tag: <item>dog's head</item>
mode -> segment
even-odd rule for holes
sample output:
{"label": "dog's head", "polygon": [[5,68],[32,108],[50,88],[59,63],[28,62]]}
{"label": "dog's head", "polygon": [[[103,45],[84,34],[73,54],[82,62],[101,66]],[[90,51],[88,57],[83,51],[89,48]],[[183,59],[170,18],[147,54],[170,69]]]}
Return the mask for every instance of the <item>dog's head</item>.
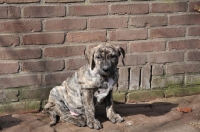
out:
{"label": "dog's head", "polygon": [[91,69],[92,70],[96,69],[99,74],[103,77],[107,77],[112,76],[115,72],[116,71],[118,62],[120,55],[122,55],[122,62],[124,65],[124,61],[125,53],[124,49],[118,46],[116,46],[109,44],[102,44],[95,47],[93,48],[85,54],[86,58]]}

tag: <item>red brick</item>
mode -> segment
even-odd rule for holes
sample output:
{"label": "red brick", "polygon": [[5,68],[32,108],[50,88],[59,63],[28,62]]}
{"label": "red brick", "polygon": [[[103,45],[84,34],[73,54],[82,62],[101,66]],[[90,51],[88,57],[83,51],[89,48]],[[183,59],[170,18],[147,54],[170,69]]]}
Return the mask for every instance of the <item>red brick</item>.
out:
{"label": "red brick", "polygon": [[56,2],[60,3],[62,2],[65,3],[70,3],[74,2],[72,3],[77,2],[84,2],[86,0],[45,0],[46,3],[58,3]]}
{"label": "red brick", "polygon": [[161,63],[176,62],[180,62],[184,60],[184,52],[163,52],[159,53],[155,53],[149,54],[149,62],[154,63]]}
{"label": "red brick", "polygon": [[11,6],[3,6],[1,7],[0,8],[0,18],[20,18],[20,8],[19,7]]}
{"label": "red brick", "polygon": [[23,62],[22,65],[22,71],[36,72],[51,71],[59,71],[63,69],[64,69],[64,61],[60,60],[53,60],[49,61],[33,61]]}
{"label": "red brick", "polygon": [[185,15],[180,15],[170,16],[169,24],[172,25],[187,25],[200,24],[200,14],[189,14]]}
{"label": "red brick", "polygon": [[62,44],[64,41],[65,37],[64,33],[49,33],[45,34],[32,34],[24,35],[23,38],[23,44],[26,45],[33,45],[48,44]]}
{"label": "red brick", "polygon": [[65,46],[63,47],[53,47],[45,48],[44,51],[44,56],[48,58],[57,58],[66,57],[75,56],[79,56],[84,55],[85,47],[86,46]]}
{"label": "red brick", "polygon": [[186,32],[186,29],[184,28],[156,28],[154,29],[150,29],[150,38],[171,38],[180,37],[184,37]]}
{"label": "red brick", "polygon": [[192,86],[196,85],[199,85],[200,83],[200,75],[198,74],[194,75],[186,75],[185,78],[185,85],[187,86],[189,86],[194,85]]}
{"label": "red brick", "polygon": [[199,36],[200,34],[200,27],[189,27],[188,32],[188,36]]}
{"label": "red brick", "polygon": [[135,29],[133,30],[122,30],[110,31],[108,32],[109,40],[113,41],[120,40],[118,41],[127,40],[134,40],[147,39],[147,30],[145,29]]}
{"label": "red brick", "polygon": [[188,51],[186,55],[186,59],[189,61],[199,61],[200,59],[200,51]]}
{"label": "red brick", "polygon": [[185,64],[179,64],[167,65],[166,69],[166,73],[170,75],[177,74],[189,73],[193,73],[200,72],[200,67],[199,69],[200,65],[200,64],[187,64],[183,63]]}
{"label": "red brick", "polygon": [[125,60],[125,65],[128,66],[132,66],[143,65],[147,63],[147,56],[144,54],[141,54],[137,55],[126,55]]}
{"label": "red brick", "polygon": [[129,75],[128,68],[120,68],[119,71],[119,75],[118,86],[118,90],[121,91],[128,91],[128,89],[129,85],[128,87],[129,83],[128,81],[129,79],[128,80]]}
{"label": "red brick", "polygon": [[92,3],[105,2],[115,2],[124,1],[128,1],[126,0],[90,0],[88,1]]}
{"label": "red brick", "polygon": [[168,49],[171,50],[175,49],[176,50],[184,50],[193,49],[200,48],[200,40],[198,39],[187,39],[189,40],[184,39],[186,40],[182,40],[172,41],[168,42]]}
{"label": "red brick", "polygon": [[13,20],[11,21],[1,21],[0,24],[1,25],[0,28],[0,32],[15,32],[19,33],[24,32],[30,32],[41,31],[41,21],[39,20]]}
{"label": "red brick", "polygon": [[41,49],[35,48],[26,49],[24,48],[16,48],[14,49],[0,49],[0,59],[3,60],[21,60],[32,59],[36,59],[41,57],[42,55]]}
{"label": "red brick", "polygon": [[159,76],[163,75],[164,71],[163,65],[153,65],[152,70],[152,75],[155,76]]}
{"label": "red brick", "polygon": [[80,43],[89,42],[105,42],[106,40],[106,31],[86,31],[82,32],[71,32],[67,33],[67,39],[66,37],[67,42],[82,42]]}
{"label": "red brick", "polygon": [[3,35],[1,36],[0,37],[0,47],[16,46],[20,45],[19,44],[19,40],[20,42],[19,37],[20,36],[12,35]]}
{"label": "red brick", "polygon": [[101,15],[107,15],[108,13],[108,5],[72,5],[68,7],[68,15],[73,16],[86,16]]}
{"label": "red brick", "polygon": [[157,13],[166,13],[170,12],[168,13],[179,12],[186,12],[187,10],[187,2],[168,2],[166,3],[152,3],[151,8],[152,11],[150,12]]}
{"label": "red brick", "polygon": [[33,3],[40,2],[40,0],[0,0],[0,4],[1,2],[4,3]]}
{"label": "red brick", "polygon": [[137,42],[138,41],[134,42],[133,42],[129,44],[129,52],[147,52],[160,51],[164,51],[165,49],[165,41],[143,41],[139,42],[141,41]]}
{"label": "red brick", "polygon": [[151,71],[151,66],[150,65],[146,65],[142,67],[141,72],[141,88],[144,89],[150,89],[151,85],[150,85]]}
{"label": "red brick", "polygon": [[104,28],[102,29],[109,28],[127,28],[128,24],[128,17],[110,17],[112,18],[104,17],[99,17],[97,18],[90,18],[88,22],[88,28],[95,28],[100,29]]}
{"label": "red brick", "polygon": [[136,27],[143,27],[148,26],[152,27],[157,26],[166,26],[167,24],[168,19],[167,16],[160,16],[156,15],[154,16],[150,15],[152,16],[135,16],[130,18],[130,25]]}
{"label": "red brick", "polygon": [[195,5],[196,5],[200,6],[200,1],[193,1],[195,2],[189,1],[189,11],[192,12],[196,12],[194,9]]}
{"label": "red brick", "polygon": [[[98,44],[90,44],[86,47],[88,47],[86,51],[86,53],[88,49],[89,50],[99,45],[100,43],[96,43]],[[106,43],[101,43],[103,44],[104,44]]]}
{"label": "red brick", "polygon": [[141,69],[139,67],[135,66],[136,67],[132,67],[130,70],[130,85],[129,83],[130,87],[129,85],[129,90],[139,90],[140,88],[140,75]]}
{"label": "red brick", "polygon": [[37,17],[60,17],[65,16],[65,6],[27,6],[23,8],[23,16],[26,17],[32,17],[30,18],[34,17],[32,18]]}
{"label": "red brick", "polygon": [[7,13],[8,9],[7,8],[9,7],[5,7],[4,6],[0,7],[0,18],[8,18],[8,14]]}
{"label": "red brick", "polygon": [[75,72],[60,72],[56,73],[46,74],[45,77],[44,82],[45,80],[44,84],[60,84],[64,81]]}
{"label": "red brick", "polygon": [[55,19],[45,20],[44,23],[44,30],[47,31],[56,31],[54,30],[58,31],[63,30],[61,31],[76,30],[81,30],[86,29],[86,19],[84,18],[76,19],[78,18],[75,18],[71,19]]}
{"label": "red brick", "polygon": [[1,62],[0,65],[0,74],[6,74],[17,73],[19,69],[19,65],[18,62]]}
{"label": "red brick", "polygon": [[11,88],[16,87],[29,86],[40,85],[41,83],[41,75],[16,75],[12,76],[0,77],[0,88]]}
{"label": "red brick", "polygon": [[111,5],[110,12],[112,14],[145,14],[149,13],[149,4],[145,3],[141,4],[136,4],[136,3],[134,4],[115,4]]}
{"label": "red brick", "polygon": [[67,59],[66,62],[65,66],[66,64],[66,69],[71,70],[77,70],[78,69],[87,63],[88,62],[84,59],[86,58],[76,58],[72,59]]}
{"label": "red brick", "polygon": [[[152,89],[159,88],[166,88],[170,86],[180,86],[184,84],[184,76],[182,75],[177,75],[175,76],[163,76],[165,77],[161,76],[156,76],[158,77],[153,76],[152,79],[151,87]],[[165,93],[165,97],[169,97],[171,96]],[[164,98],[164,95],[163,96]]]}

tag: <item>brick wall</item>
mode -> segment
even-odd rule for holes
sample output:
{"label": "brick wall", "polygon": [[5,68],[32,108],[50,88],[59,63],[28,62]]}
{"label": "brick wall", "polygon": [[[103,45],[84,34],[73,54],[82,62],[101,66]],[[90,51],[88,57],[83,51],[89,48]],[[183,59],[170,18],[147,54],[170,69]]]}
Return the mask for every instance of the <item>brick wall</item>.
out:
{"label": "brick wall", "polygon": [[[178,85],[182,87],[196,85],[200,85],[200,14],[194,10],[194,5],[200,5],[200,0],[162,0],[158,1],[150,0],[0,0],[0,97],[1,105],[20,104],[21,101],[25,109],[27,106],[27,100],[37,100],[36,104],[32,103],[31,111],[35,105],[41,105],[41,99],[46,99],[50,89],[54,86],[59,84],[80,67],[86,63],[84,59],[84,51],[98,44],[109,43],[123,47],[126,50],[125,67],[120,62],[119,69],[120,76],[118,85],[114,90],[125,92],[125,97],[130,90],[149,89],[159,89],[171,86]],[[5,109],[0,106],[0,111]]]}

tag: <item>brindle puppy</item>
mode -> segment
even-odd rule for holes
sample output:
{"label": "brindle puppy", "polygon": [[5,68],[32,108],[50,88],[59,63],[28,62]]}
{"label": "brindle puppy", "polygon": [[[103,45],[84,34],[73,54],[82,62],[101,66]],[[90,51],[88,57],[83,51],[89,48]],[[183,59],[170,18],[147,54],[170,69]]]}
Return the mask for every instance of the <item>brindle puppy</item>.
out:
{"label": "brindle puppy", "polygon": [[76,71],[73,75],[69,77],[59,86],[54,87],[50,92],[49,99],[47,103],[43,109],[48,112],[52,120],[50,124],[51,126],[56,124],[57,120],[56,116],[60,116],[61,121],[65,121],[74,124],[78,126],[84,126],[86,125],[91,128],[98,129],[102,128],[101,124],[95,117],[95,106],[93,98],[96,98],[98,104],[105,100],[107,117],[113,123],[125,121],[120,115],[115,113],[113,109],[112,88],[118,81],[118,71],[117,67],[119,56],[122,55],[122,63],[125,56],[125,52],[123,48],[114,46],[109,44],[102,44],[93,48],[88,52],[85,55],[88,62],[87,64]]}

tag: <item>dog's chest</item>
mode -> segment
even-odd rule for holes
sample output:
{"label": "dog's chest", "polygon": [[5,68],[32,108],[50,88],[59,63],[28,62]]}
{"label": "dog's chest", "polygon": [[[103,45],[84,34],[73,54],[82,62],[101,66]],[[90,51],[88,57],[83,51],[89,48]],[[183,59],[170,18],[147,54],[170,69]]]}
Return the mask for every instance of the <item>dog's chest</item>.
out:
{"label": "dog's chest", "polygon": [[97,102],[101,102],[109,93],[110,90],[112,90],[114,84],[114,80],[111,78],[110,78],[106,81],[108,82],[103,82],[107,84],[107,87],[105,88],[99,88],[94,94],[94,95],[97,99]]}
{"label": "dog's chest", "polygon": [[[96,82],[100,82],[97,84],[97,87],[99,89],[95,90],[94,95],[97,98],[99,95],[104,94],[107,92],[108,89],[108,86],[105,87],[104,84],[108,84],[108,81],[107,80],[101,80],[101,79]],[[100,80],[101,80],[101,81]]]}

